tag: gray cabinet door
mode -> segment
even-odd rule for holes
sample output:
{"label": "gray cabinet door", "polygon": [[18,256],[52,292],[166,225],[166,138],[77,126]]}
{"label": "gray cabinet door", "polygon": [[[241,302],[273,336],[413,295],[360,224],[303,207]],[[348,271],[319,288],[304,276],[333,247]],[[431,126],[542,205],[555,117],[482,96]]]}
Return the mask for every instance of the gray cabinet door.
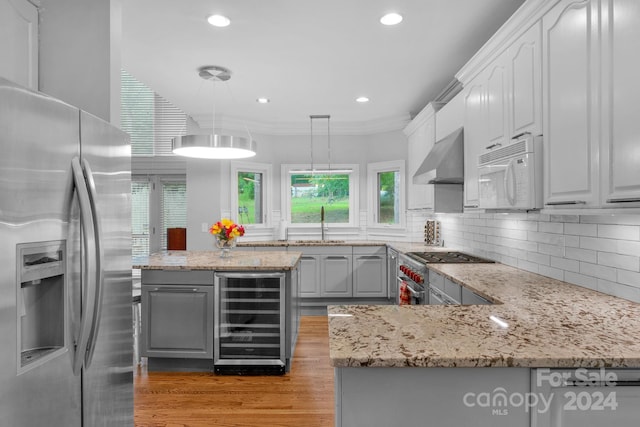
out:
{"label": "gray cabinet door", "polygon": [[191,285],[142,285],[142,344],[141,355],[149,357],[186,358],[213,358],[213,286]]}
{"label": "gray cabinet door", "polygon": [[300,282],[299,284],[301,297],[320,297],[320,255],[308,254],[304,254],[301,258],[299,265],[300,277]]}
{"label": "gray cabinet door", "polygon": [[353,293],[352,284],[352,255],[322,255],[321,258],[321,295],[324,297],[352,297]]}
{"label": "gray cabinet door", "polygon": [[387,297],[386,252],[384,247],[370,248],[358,248],[354,247],[353,285],[354,289],[353,294],[354,297]]}

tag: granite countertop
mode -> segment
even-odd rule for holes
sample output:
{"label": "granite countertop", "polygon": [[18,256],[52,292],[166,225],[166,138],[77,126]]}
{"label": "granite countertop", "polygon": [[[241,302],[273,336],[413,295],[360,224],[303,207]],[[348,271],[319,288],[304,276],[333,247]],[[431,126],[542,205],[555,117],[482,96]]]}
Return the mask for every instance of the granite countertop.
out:
{"label": "granite countertop", "polygon": [[298,263],[302,254],[298,252],[279,251],[259,252],[234,249],[230,258],[220,258],[219,251],[167,251],[155,253],[147,257],[140,257],[134,260],[133,269],[178,270],[207,270],[230,271],[273,271],[292,270]]}
{"label": "granite countertop", "polygon": [[258,241],[246,241],[238,242],[238,247],[246,246],[255,247],[279,247],[312,246],[383,246],[387,245],[387,242],[366,240],[335,240],[331,239],[321,240],[280,240]]}
{"label": "granite countertop", "polygon": [[[497,302],[493,305],[457,306],[386,306],[362,305],[329,307],[330,359],[334,367],[636,367],[640,367],[640,304],[611,296],[501,264],[491,264],[430,264],[429,268]],[[506,328],[491,320],[491,316],[507,323]]]}

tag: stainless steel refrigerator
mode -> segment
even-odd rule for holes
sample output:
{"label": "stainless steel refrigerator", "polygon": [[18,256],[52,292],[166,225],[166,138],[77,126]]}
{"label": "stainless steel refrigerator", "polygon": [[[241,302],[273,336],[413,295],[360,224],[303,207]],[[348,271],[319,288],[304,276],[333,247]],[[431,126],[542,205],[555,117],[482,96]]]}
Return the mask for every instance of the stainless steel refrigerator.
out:
{"label": "stainless steel refrigerator", "polygon": [[63,102],[0,78],[0,426],[133,426],[133,384],[130,210],[130,148],[128,136],[108,123]]}

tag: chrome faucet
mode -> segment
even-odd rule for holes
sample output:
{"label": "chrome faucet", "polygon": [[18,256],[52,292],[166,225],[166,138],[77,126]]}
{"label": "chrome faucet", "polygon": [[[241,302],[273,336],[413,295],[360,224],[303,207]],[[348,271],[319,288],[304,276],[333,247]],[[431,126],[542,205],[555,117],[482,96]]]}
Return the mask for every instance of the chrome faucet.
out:
{"label": "chrome faucet", "polygon": [[325,229],[324,225],[325,215],[324,206],[321,206],[320,216],[321,218],[321,222],[320,220],[321,226],[321,240],[324,241],[325,239]]}

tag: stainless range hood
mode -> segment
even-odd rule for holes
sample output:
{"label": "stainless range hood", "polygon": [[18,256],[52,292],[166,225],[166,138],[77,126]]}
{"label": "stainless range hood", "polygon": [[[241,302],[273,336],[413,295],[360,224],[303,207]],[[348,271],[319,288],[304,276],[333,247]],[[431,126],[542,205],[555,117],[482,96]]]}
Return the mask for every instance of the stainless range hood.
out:
{"label": "stainless range hood", "polygon": [[432,149],[414,175],[413,180],[414,184],[464,184],[464,165],[463,128],[460,128],[435,143]]}
{"label": "stainless range hood", "polygon": [[413,184],[434,184],[434,212],[445,213],[454,213],[463,212],[464,157],[463,128],[460,128],[435,143],[432,149],[414,175]]}

